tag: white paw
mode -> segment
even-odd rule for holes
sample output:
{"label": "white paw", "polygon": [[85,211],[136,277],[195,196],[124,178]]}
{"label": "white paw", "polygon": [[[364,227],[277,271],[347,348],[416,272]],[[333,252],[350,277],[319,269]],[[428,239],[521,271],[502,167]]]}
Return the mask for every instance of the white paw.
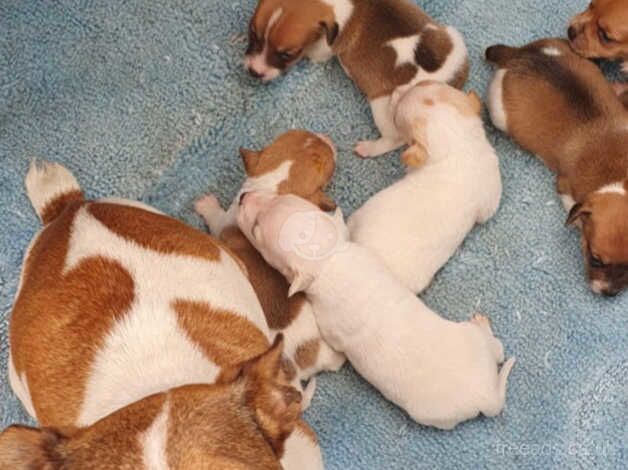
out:
{"label": "white paw", "polygon": [[370,158],[378,155],[374,153],[375,149],[375,143],[371,141],[361,141],[354,147],[354,152],[359,156],[363,158]]}
{"label": "white paw", "polygon": [[217,198],[212,194],[207,194],[195,201],[194,206],[196,212],[202,217],[206,219],[210,217],[215,213],[222,210],[219,202]]}

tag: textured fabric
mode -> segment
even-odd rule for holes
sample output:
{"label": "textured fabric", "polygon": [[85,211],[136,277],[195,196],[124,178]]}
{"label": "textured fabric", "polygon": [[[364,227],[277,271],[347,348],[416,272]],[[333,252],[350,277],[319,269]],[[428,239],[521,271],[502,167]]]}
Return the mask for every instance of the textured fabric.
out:
{"label": "textured fabric", "polygon": [[[397,154],[370,161],[358,160],[350,151],[358,139],[377,135],[365,100],[335,61],[323,65],[301,64],[287,76],[265,86],[255,81],[242,69],[246,26],[254,7],[254,0],[84,0],[68,1],[0,0],[0,339],[0,369],[5,370],[8,351],[7,324],[18,281],[22,256],[39,224],[23,190],[23,179],[32,156],[59,161],[72,170],[90,197],[117,196],[139,199],[201,228],[191,206],[195,198],[210,189],[226,204],[238,189],[243,172],[237,150],[239,146],[261,147],[282,131],[295,126],[328,133],[339,145],[339,166],[330,191],[347,213],[402,174]],[[518,358],[510,379],[506,409],[501,417],[471,421],[448,433],[417,426],[346,366],[340,373],[323,375],[307,418],[318,432],[329,469],[485,468],[625,468],[628,452],[628,295],[609,300],[595,296],[586,288],[576,230],[564,227],[565,214],[554,191],[554,179],[542,164],[487,125],[500,157],[504,181],[503,205],[494,220],[472,233],[423,298],[446,318],[465,319],[476,310],[488,314],[508,353]],[[585,0],[424,0],[421,5],[436,18],[459,28],[466,37],[472,61],[470,87],[484,93],[492,70],[482,59],[485,47],[498,42],[520,44],[542,36],[564,35],[569,16],[585,7]],[[27,420],[3,373],[0,379],[0,426]]]}

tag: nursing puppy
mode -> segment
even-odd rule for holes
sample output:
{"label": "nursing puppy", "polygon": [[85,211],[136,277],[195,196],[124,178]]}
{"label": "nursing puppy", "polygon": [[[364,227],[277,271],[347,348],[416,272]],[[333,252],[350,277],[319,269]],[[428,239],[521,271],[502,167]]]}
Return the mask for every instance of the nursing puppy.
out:
{"label": "nursing puppy", "polygon": [[266,81],[274,79],[305,56],[314,61],[324,61],[336,55],[347,74],[368,98],[376,125],[382,136],[377,140],[359,142],[355,150],[361,157],[374,157],[396,149],[403,144],[403,139],[395,127],[389,108],[390,96],[397,87],[429,79],[445,82],[461,88],[469,73],[467,50],[460,32],[451,27],[438,24],[413,3],[407,0],[260,0],[250,25],[245,64],[252,75]]}
{"label": "nursing puppy", "polygon": [[486,50],[487,59],[499,67],[489,91],[489,104],[491,116],[495,126],[512,136],[521,146],[539,156],[548,167],[557,174],[557,190],[570,213],[567,222],[571,224],[578,222],[582,232],[582,246],[590,287],[594,292],[612,296],[618,294],[628,283],[628,138],[628,113],[599,69],[592,63],[574,53],[566,41],[547,39],[519,48],[494,46]]}
{"label": "nursing puppy", "polygon": [[628,74],[628,3],[624,0],[594,0],[585,11],[577,15],[571,20],[568,30],[568,35],[571,46],[576,53],[588,58],[600,58],[623,61],[623,70]]}
{"label": "nursing puppy", "polygon": [[483,223],[493,216],[499,205],[502,187],[498,159],[485,134],[481,117],[481,102],[475,93],[466,94],[450,86],[437,82],[423,82],[407,91],[395,92],[391,103],[396,124],[410,147],[401,155],[408,172],[404,178],[371,198],[349,218],[347,223],[352,241],[373,251],[406,287],[417,294],[428,286],[434,275],[449,259],[476,223]]}
{"label": "nursing puppy", "polygon": [[[487,318],[477,314],[471,321],[458,323],[445,320],[433,312],[391,274],[376,256],[368,250],[348,241],[348,234],[339,210],[334,217],[323,213],[314,205],[295,196],[276,196],[258,192],[243,196],[239,217],[239,226],[268,261],[286,276],[291,285],[291,293],[304,291],[312,304],[322,335],[334,349],[344,352],[357,371],[386,397],[401,407],[419,423],[450,430],[460,422],[479,415],[495,416],[503,410],[508,376],[515,359],[509,359],[498,373],[498,365],[504,361],[503,345],[493,335]],[[303,230],[315,232],[304,243]]]}
{"label": "nursing puppy", "polygon": [[[286,373],[295,386],[300,386],[300,382],[308,379],[320,371],[337,371],[346,359],[327,345],[321,338],[310,304],[303,294],[288,297],[289,287],[284,277],[267,263],[238,228],[236,218],[240,196],[246,190],[263,190],[278,194],[298,194],[325,210],[335,209],[335,202],[323,192],[335,169],[336,149],[327,137],[302,130],[292,130],[283,134],[267,147],[258,152],[241,148],[241,153],[247,177],[228,211],[224,211],[215,197],[210,194],[198,200],[195,205],[196,210],[204,219],[212,234],[218,238],[244,263],[252,285],[260,301],[269,327],[274,335],[281,331],[285,338],[285,355],[293,360],[284,364]],[[314,382],[310,383],[304,401],[306,406],[314,390]]]}
{"label": "nursing puppy", "polygon": [[271,348],[272,337],[257,297],[239,261],[219,242],[138,202],[119,200],[86,201],[74,176],[57,163],[33,164],[26,177],[27,193],[44,226],[27,249],[10,325],[9,382],[26,410],[43,428],[11,427],[0,435],[0,468],[22,469],[39,468],[304,468],[322,469],[321,454],[312,431],[299,419],[302,403],[300,392],[291,387],[281,368],[283,341],[279,338]]}

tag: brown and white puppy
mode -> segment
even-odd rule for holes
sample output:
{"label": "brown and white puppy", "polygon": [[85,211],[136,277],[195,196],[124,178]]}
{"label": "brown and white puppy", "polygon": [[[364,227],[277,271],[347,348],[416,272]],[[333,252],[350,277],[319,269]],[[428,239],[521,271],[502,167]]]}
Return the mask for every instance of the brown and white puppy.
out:
{"label": "brown and white puppy", "polygon": [[[329,182],[335,169],[336,149],[327,137],[302,130],[291,130],[281,135],[260,152],[244,149],[240,150],[247,178],[228,211],[224,211],[215,197],[210,194],[198,200],[195,205],[196,210],[204,219],[212,234],[220,239],[243,263],[262,306],[268,325],[274,335],[281,331],[285,338],[285,355],[292,360],[285,363],[286,373],[296,386],[321,371],[337,371],[345,361],[344,355],[335,352],[321,337],[310,304],[302,293],[288,297],[289,286],[283,276],[268,264],[239,229],[236,220],[241,194],[247,191],[259,190],[277,194],[296,194],[308,200],[324,210],[333,210],[336,204],[323,190]],[[307,406],[314,389],[309,386],[303,404]]]}
{"label": "brown and white puppy", "polygon": [[487,59],[500,67],[490,87],[488,104],[494,125],[512,136],[521,146],[539,156],[550,169],[557,173],[557,189],[570,213],[568,223],[580,222],[582,230],[582,245],[590,286],[594,292],[612,296],[618,294],[628,283],[628,112],[596,65],[574,53],[566,41],[547,38],[520,48],[497,45],[486,50]]}
{"label": "brown and white puppy", "polygon": [[460,32],[451,27],[439,24],[409,0],[312,0],[306,1],[284,0],[261,0],[250,23],[249,40],[245,63],[251,74],[265,81],[274,79],[305,56],[314,61],[322,61],[337,56],[346,73],[366,95],[370,103],[375,123],[382,136],[377,140],[360,142],[355,150],[361,157],[374,157],[393,150],[403,145],[403,139],[395,127],[389,107],[390,97],[397,87],[431,79],[462,87],[466,80],[468,72],[467,50]]}
{"label": "brown and white puppy", "polygon": [[27,250],[10,325],[9,381],[27,412],[45,428],[56,428],[58,433],[11,428],[0,438],[0,461],[24,465],[1,468],[30,468],[45,457],[53,462],[47,468],[65,468],[59,462],[71,463],[74,468],[144,468],[249,468],[260,463],[266,468],[303,468],[303,462],[322,469],[320,450],[303,423],[297,424],[302,399],[280,370],[283,343],[279,341],[267,356],[272,336],[258,300],[241,264],[222,243],[141,203],[120,200],[86,201],[74,176],[57,163],[33,164],[26,178],[27,194],[44,225]]}
{"label": "brown and white puppy", "polygon": [[587,58],[600,58],[624,61],[623,68],[628,74],[628,2],[624,0],[593,0],[585,11],[577,15],[571,20],[568,32],[570,43],[574,51]]}

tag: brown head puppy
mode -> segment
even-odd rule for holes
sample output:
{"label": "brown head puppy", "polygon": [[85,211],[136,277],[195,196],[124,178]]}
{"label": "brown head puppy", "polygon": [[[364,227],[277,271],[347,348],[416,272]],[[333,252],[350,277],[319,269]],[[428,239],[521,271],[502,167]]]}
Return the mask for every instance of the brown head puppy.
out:
{"label": "brown head puppy", "polygon": [[568,29],[568,35],[570,43],[575,52],[587,58],[596,58],[628,60],[628,2],[624,0],[593,0],[587,9],[573,18]]}
{"label": "brown head puppy", "polygon": [[518,48],[497,45],[486,50],[487,59],[500,66],[490,87],[488,104],[493,123],[511,136],[524,148],[538,155],[550,169],[557,173],[557,189],[570,213],[568,223],[581,222],[582,242],[590,285],[596,293],[615,295],[628,285],[628,196],[625,188],[628,175],[628,112],[600,71],[594,64],[574,53],[565,40],[546,39]]}

